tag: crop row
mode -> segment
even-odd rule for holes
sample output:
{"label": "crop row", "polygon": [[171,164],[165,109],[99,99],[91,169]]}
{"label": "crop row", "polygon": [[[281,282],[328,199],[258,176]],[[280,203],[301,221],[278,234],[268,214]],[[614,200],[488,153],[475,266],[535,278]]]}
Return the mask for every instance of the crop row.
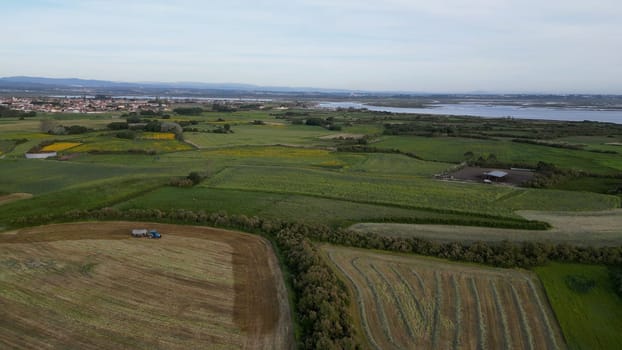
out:
{"label": "crop row", "polygon": [[350,261],[351,266],[357,271],[359,275],[363,277],[366,283],[367,288],[369,289],[372,295],[374,300],[375,308],[380,319],[380,326],[384,334],[388,340],[396,348],[400,348],[396,343],[391,331],[389,328],[389,323],[384,307],[382,298],[380,297],[376,288],[376,284],[371,280],[365,272],[363,272],[359,266],[355,263],[360,259],[355,257],[354,259]]}
{"label": "crop row", "polygon": [[494,300],[495,304],[499,314],[504,336],[504,346],[507,350],[513,348],[512,343],[512,338],[510,332],[506,313],[501,299],[497,287],[496,282],[490,279],[490,286]]}
{"label": "crop row", "polygon": [[520,324],[526,339],[526,346],[531,350],[535,349],[535,345],[532,332],[531,327],[528,321],[528,317],[523,305],[523,301],[521,300],[519,295],[514,285],[512,283],[510,286],[512,294],[513,301],[515,306],[519,312]]}
{"label": "crop row", "polygon": [[358,309],[360,313],[360,318],[362,327],[368,340],[375,349],[380,350],[381,348],[375,341],[369,325],[366,309],[364,304],[362,286],[358,283],[356,283],[352,276],[345,270],[341,264],[337,262],[332,253],[333,252],[327,252],[328,257],[341,273],[344,277],[345,276],[354,288],[355,290],[355,297]]}
{"label": "crop row", "polygon": [[[490,275],[472,270],[467,273],[373,259],[363,253],[341,256],[331,250],[327,249],[330,259],[354,287],[358,309],[366,336],[374,348],[404,348],[410,346],[429,348],[449,348],[458,349],[474,347],[479,349],[504,348],[522,348],[533,349],[536,344],[545,344],[544,348],[554,349],[559,347],[555,331],[551,326],[546,307],[538,296],[538,291],[529,278],[521,278]],[[532,333],[534,329],[538,329],[537,334]]]}

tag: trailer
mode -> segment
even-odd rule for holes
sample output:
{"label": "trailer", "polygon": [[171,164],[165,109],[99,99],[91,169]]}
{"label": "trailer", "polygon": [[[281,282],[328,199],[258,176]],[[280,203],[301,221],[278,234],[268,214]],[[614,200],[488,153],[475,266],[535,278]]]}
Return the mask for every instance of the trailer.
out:
{"label": "trailer", "polygon": [[145,237],[147,234],[147,229],[133,229],[131,232],[131,236],[134,237],[140,238],[141,237]]}

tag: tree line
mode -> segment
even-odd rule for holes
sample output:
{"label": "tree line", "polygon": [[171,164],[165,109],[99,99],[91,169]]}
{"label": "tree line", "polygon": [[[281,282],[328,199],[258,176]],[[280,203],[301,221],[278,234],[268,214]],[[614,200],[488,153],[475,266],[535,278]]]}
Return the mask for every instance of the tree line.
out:
{"label": "tree line", "polygon": [[0,105],[0,118],[19,118],[34,117],[36,116],[36,112],[32,111],[26,112],[18,110],[11,109],[11,108],[3,106]]}

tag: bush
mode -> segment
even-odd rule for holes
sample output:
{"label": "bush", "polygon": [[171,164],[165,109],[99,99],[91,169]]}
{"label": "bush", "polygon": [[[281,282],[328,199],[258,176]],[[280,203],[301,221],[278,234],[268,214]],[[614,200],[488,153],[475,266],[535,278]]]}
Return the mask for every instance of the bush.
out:
{"label": "bush", "polygon": [[612,267],[610,269],[610,274],[613,284],[616,293],[621,297],[622,297],[622,265],[618,266]]}
{"label": "bush", "polygon": [[153,120],[155,121],[150,121],[144,128],[145,131],[154,132],[161,132],[161,124],[159,121]]}
{"label": "bush", "polygon": [[122,130],[124,131],[117,132],[115,136],[118,138],[134,140],[136,136],[136,134],[134,131],[130,130]]}
{"label": "bush", "polygon": [[87,128],[86,127],[77,125],[73,125],[71,126],[66,128],[66,133],[70,135],[87,133],[88,132],[91,130]]}
{"label": "bush", "polygon": [[135,116],[130,116],[126,119],[127,121],[127,123],[135,124],[137,123],[141,123],[142,120],[139,117]]}
{"label": "bush", "polygon": [[173,178],[169,181],[169,185],[177,187],[191,187],[194,185],[193,181],[187,178]]}
{"label": "bush", "polygon": [[580,294],[584,294],[588,292],[596,286],[596,281],[588,277],[581,275],[566,275],[564,280],[569,289]]}
{"label": "bush", "polygon": [[197,172],[191,172],[187,177],[187,179],[191,181],[193,185],[197,185],[198,184],[202,181],[204,177],[202,176]]}
{"label": "bush", "polygon": [[112,122],[107,125],[107,128],[111,130],[121,130],[128,129],[128,127],[129,127],[127,122]]}

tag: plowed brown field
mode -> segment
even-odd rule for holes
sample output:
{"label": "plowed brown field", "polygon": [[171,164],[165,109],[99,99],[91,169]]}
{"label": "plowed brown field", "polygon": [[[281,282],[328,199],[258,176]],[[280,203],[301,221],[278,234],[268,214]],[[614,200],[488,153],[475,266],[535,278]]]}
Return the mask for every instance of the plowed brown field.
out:
{"label": "plowed brown field", "polygon": [[[287,294],[276,258],[269,243],[261,237],[237,232],[198,227],[126,222],[90,222],[84,223],[43,226],[0,234],[0,348],[32,349],[59,348],[94,349],[289,349],[295,347]],[[157,228],[163,235],[163,239],[130,238],[131,228]]]}
{"label": "plowed brown field", "polygon": [[370,348],[379,349],[558,349],[565,347],[560,330],[536,276],[524,271],[491,268],[447,262],[442,260],[323,245],[322,249],[348,283],[356,300],[356,312],[362,331]]}

